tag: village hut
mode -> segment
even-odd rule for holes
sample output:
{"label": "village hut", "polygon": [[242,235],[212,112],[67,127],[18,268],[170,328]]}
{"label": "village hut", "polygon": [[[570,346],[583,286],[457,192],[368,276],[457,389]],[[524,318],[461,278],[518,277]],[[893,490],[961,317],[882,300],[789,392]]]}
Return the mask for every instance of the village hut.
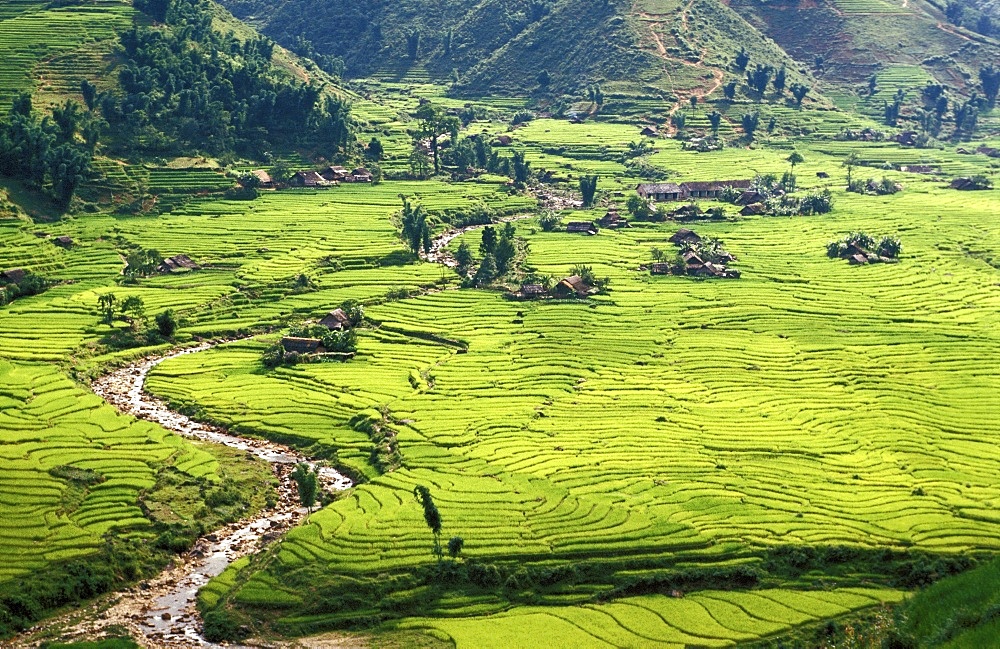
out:
{"label": "village hut", "polygon": [[373,178],[372,173],[366,168],[361,167],[354,170],[351,174],[354,182],[364,183],[368,183],[372,182]]}
{"label": "village hut", "polygon": [[17,284],[24,280],[28,273],[22,268],[13,268],[4,271],[0,271],[0,285]]}
{"label": "village hut", "polygon": [[251,171],[251,175],[257,179],[260,187],[267,189],[273,188],[275,184],[272,178],[268,172],[262,169]]}
{"label": "village hut", "polygon": [[496,143],[500,146],[510,146],[512,142],[512,137],[508,135],[499,135],[496,139]]}
{"label": "village hut", "polygon": [[665,275],[670,274],[671,270],[671,266],[669,263],[661,262],[656,262],[650,265],[650,273],[653,275]]}
{"label": "village hut", "polygon": [[766,206],[762,203],[756,203],[744,206],[740,213],[741,215],[746,216],[752,216],[761,215],[766,212]]}
{"label": "village hut", "polygon": [[865,255],[860,253],[856,253],[851,255],[848,259],[850,265],[863,265],[868,263],[868,257]]}
{"label": "village hut", "polygon": [[300,354],[307,354],[321,352],[323,349],[321,340],[312,338],[288,337],[281,338],[281,344],[286,352],[294,352]]}
{"label": "village hut", "polygon": [[826,179],[830,177],[828,172],[822,171],[816,172],[817,177],[822,179]]}
{"label": "village hut", "polygon": [[558,296],[563,297],[575,296],[583,298],[597,291],[590,286],[578,275],[574,275],[563,279],[554,286],[553,293]]}
{"label": "village hut", "polygon": [[630,227],[628,221],[620,215],[617,211],[612,210],[608,212],[597,221],[600,227],[612,229],[623,228]]}
{"label": "village hut", "polygon": [[187,255],[181,254],[163,260],[157,268],[158,272],[165,273],[169,273],[182,271],[199,269],[199,266],[192,261]]}
{"label": "village hut", "polygon": [[950,185],[950,188],[958,190],[970,190],[976,188],[976,184],[971,178],[965,177],[961,177],[953,180]]}
{"label": "village hut", "polygon": [[64,235],[55,238],[53,241],[54,244],[65,249],[69,249],[74,245],[74,241],[71,237]]}
{"label": "village hut", "polygon": [[326,180],[330,182],[345,182],[350,174],[349,170],[342,166],[328,166],[319,173]]}
{"label": "village hut", "polygon": [[895,136],[894,141],[904,146],[916,146],[917,142],[917,132],[910,130],[901,132]]}
{"label": "village hut", "polygon": [[677,245],[690,245],[701,241],[701,237],[691,230],[686,228],[680,228],[675,234],[670,237],[669,241]]}
{"label": "village hut", "polygon": [[640,134],[645,137],[658,137],[659,133],[655,127],[647,126],[642,129]]}
{"label": "village hut", "polygon": [[330,330],[342,330],[350,328],[350,320],[347,314],[342,309],[337,308],[327,314],[324,318],[319,321],[320,324],[326,327]]}
{"label": "village hut", "polygon": [[518,292],[518,296],[523,299],[537,299],[542,297],[546,294],[546,290],[544,286],[540,284],[523,284]]}
{"label": "village hut", "polygon": [[292,175],[292,176],[289,180],[289,185],[297,187],[316,187],[326,184],[326,180],[321,175],[314,171],[299,171]]}
{"label": "village hut", "polygon": [[592,222],[586,222],[579,221],[575,222],[569,222],[566,227],[566,233],[581,233],[589,235],[597,235],[597,229]]}
{"label": "village hut", "polygon": [[636,190],[639,195],[647,200],[660,201],[669,201],[681,199],[684,195],[683,189],[678,185],[674,183],[643,183],[636,186]]}
{"label": "village hut", "polygon": [[697,198],[716,198],[727,188],[747,190],[752,186],[751,180],[726,180],[724,181],[691,181],[685,182],[680,185],[686,197]]}

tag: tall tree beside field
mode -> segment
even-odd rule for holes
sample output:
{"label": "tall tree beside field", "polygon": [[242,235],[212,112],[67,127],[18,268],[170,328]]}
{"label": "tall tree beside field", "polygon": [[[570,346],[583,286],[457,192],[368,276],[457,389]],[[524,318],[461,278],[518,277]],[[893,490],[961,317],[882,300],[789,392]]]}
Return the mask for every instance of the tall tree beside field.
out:
{"label": "tall tree beside field", "polygon": [[845,160],[843,164],[847,171],[847,183],[848,187],[851,187],[853,180],[853,172],[854,168],[860,165],[860,159],[856,152],[852,152]]}
{"label": "tall tree beside field", "polygon": [[981,67],[979,71],[979,77],[984,94],[991,107],[996,104],[998,93],[1000,93],[1000,69],[996,68],[992,63],[991,65]]}
{"label": "tall tree beside field", "polygon": [[799,153],[797,151],[793,151],[786,159],[787,162],[789,162],[791,168],[790,172],[794,174],[794,169],[796,165],[801,163],[805,161],[804,157]]}
{"label": "tall tree beside field", "polygon": [[296,483],[300,502],[310,513],[317,499],[319,489],[318,476],[316,469],[312,469],[304,463],[299,463],[296,467],[291,476]]}
{"label": "tall tree beside field", "polygon": [[718,111],[714,111],[706,115],[710,123],[713,135],[713,136],[717,136],[720,127],[722,115]]}
{"label": "tall tree beside field", "polygon": [[419,53],[420,39],[420,34],[417,30],[407,35],[406,42],[408,57],[412,60],[416,59]]}
{"label": "tall tree beside field", "polygon": [[748,140],[754,140],[754,135],[759,125],[759,113],[755,112],[743,114],[741,121],[741,125],[745,135]]}
{"label": "tall tree beside field", "polygon": [[422,204],[413,205],[408,198],[404,197],[401,219],[402,223],[402,236],[415,256],[423,248],[425,253],[430,251],[429,229],[426,212]]}
{"label": "tall tree beside field", "polygon": [[783,64],[776,73],[772,82],[772,86],[778,95],[783,95],[786,85],[786,69]]}
{"label": "tall tree beside field", "polygon": [[101,314],[101,323],[111,326],[115,319],[117,297],[112,293],[107,293],[98,297],[98,304]]}
{"label": "tall tree beside field", "polygon": [[732,101],[735,97],[737,86],[738,85],[736,81],[731,81],[723,86],[724,97],[728,100]]}
{"label": "tall tree beside field", "polygon": [[591,207],[594,203],[599,177],[596,175],[585,175],[580,177],[579,181],[579,185],[583,200],[584,207]]}
{"label": "tall tree beside field", "polygon": [[515,184],[519,187],[524,187],[528,180],[530,173],[530,163],[526,161],[523,151],[515,151],[512,156],[512,160]]}
{"label": "tall tree beside field", "polygon": [[741,71],[745,70],[750,61],[750,56],[745,49],[741,49],[737,54],[734,61],[734,65],[735,69]]}
{"label": "tall tree beside field", "polygon": [[422,485],[417,485],[414,489],[414,494],[417,500],[422,505],[425,522],[434,536],[434,542],[433,553],[440,560],[442,556],[442,550],[440,544],[440,536],[442,525],[442,519],[428,488]]}
{"label": "tall tree beside field", "polygon": [[474,261],[471,249],[467,242],[464,239],[460,244],[455,254],[455,258],[457,265],[456,269],[460,275],[464,277],[468,275],[469,270]]}
{"label": "tall tree beside field", "polygon": [[808,94],[811,89],[810,87],[799,83],[794,83],[790,86],[790,90],[794,97],[797,105],[800,107],[804,99]]}
{"label": "tall tree beside field", "polygon": [[450,134],[453,143],[457,138],[460,122],[458,118],[447,114],[445,110],[428,102],[419,107],[414,114],[418,121],[417,136],[429,140],[435,173],[440,172],[439,147],[439,138],[446,133]]}

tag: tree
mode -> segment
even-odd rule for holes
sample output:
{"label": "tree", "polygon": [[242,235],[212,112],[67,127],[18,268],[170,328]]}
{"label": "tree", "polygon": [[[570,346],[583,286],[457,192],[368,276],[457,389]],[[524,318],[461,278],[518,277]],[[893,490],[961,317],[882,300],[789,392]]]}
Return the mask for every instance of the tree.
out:
{"label": "tree", "polygon": [[652,211],[649,201],[636,194],[631,194],[626,202],[626,208],[633,217],[638,220],[644,220],[650,218]]}
{"label": "tree", "polygon": [[492,254],[486,254],[484,255],[474,278],[474,283],[478,286],[482,286],[487,285],[493,281],[497,275],[497,267],[495,259]]}
{"label": "tree", "polygon": [[741,48],[740,52],[736,56],[734,62],[735,68],[740,71],[745,70],[750,61],[750,56],[745,49]]}
{"label": "tree", "polygon": [[384,157],[384,147],[377,137],[373,136],[367,146],[365,153],[367,159],[378,162]]}
{"label": "tree", "polygon": [[698,96],[696,95],[691,95],[689,98],[689,103],[692,109],[696,108],[696,107],[698,103]]}
{"label": "tree", "polygon": [[758,64],[756,64],[754,70],[747,73],[747,84],[753,89],[762,94],[766,91],[767,86],[770,81],[771,74],[773,70],[770,66]]}
{"label": "tree", "polygon": [[442,551],[440,545],[440,535],[442,524],[441,516],[434,502],[429,489],[422,485],[417,485],[414,489],[414,494],[417,500],[422,505],[425,522],[434,536],[434,544],[433,553],[440,559],[442,555]]}
{"label": "tree", "polygon": [[549,87],[551,80],[550,76],[547,70],[542,70],[537,76],[536,80],[540,88],[544,91]]}
{"label": "tree", "polygon": [[453,30],[449,29],[445,34],[443,41],[443,51],[445,56],[449,56],[451,53],[453,38]]}
{"label": "tree", "polygon": [[790,86],[790,90],[794,97],[798,106],[800,106],[811,89],[810,87],[799,83],[794,83]]}
{"label": "tree", "polygon": [[514,181],[517,186],[522,187],[526,184],[530,174],[530,163],[526,161],[523,151],[514,151],[512,158]]}
{"label": "tree", "polygon": [[92,111],[95,109],[97,97],[97,91],[96,86],[86,79],[82,79],[80,89],[88,110]]}
{"label": "tree", "polygon": [[713,135],[713,136],[717,136],[721,122],[722,115],[718,111],[714,111],[706,115],[710,123]]}
{"label": "tree", "polygon": [[987,13],[982,13],[977,21],[976,28],[977,32],[985,36],[992,36],[994,29],[994,25],[991,17]]}
{"label": "tree", "polygon": [[560,222],[560,219],[557,213],[550,211],[540,217],[539,222],[543,231],[548,232],[553,231]]}
{"label": "tree", "polygon": [[450,115],[442,108],[428,102],[420,106],[414,114],[418,121],[417,135],[421,139],[425,138],[429,139],[431,152],[433,159],[435,173],[440,172],[439,147],[439,139],[442,134],[450,133],[453,143],[457,138],[460,122],[458,118]]}
{"label": "tree", "polygon": [[465,276],[467,275],[469,269],[474,262],[474,258],[472,254],[471,249],[467,242],[464,239],[460,244],[455,254],[455,258],[457,265],[457,269],[460,275]]}
{"label": "tree", "polygon": [[480,245],[479,249],[481,254],[492,254],[496,247],[498,238],[495,228],[492,226],[486,226],[482,232]]}
{"label": "tree", "polygon": [[655,262],[662,262],[666,254],[660,249],[655,247],[651,249],[651,256]]}
{"label": "tree", "polygon": [[868,80],[868,92],[869,96],[873,96],[877,90],[877,76],[873,73]]}
{"label": "tree", "polygon": [[173,310],[168,309],[155,316],[155,320],[158,331],[163,338],[172,338],[177,328],[177,322]]}
{"label": "tree", "polygon": [[410,59],[414,61],[417,57],[419,52],[420,39],[420,35],[419,31],[414,31],[406,36],[406,42],[407,52]]}
{"label": "tree", "polygon": [[456,559],[462,552],[464,545],[464,539],[459,536],[453,536],[448,543],[448,551],[449,555],[452,559]]}
{"label": "tree", "polygon": [[961,21],[964,13],[964,7],[959,1],[949,1],[946,6],[945,13],[946,16],[950,22],[956,25],[961,25]]}
{"label": "tree", "polygon": [[64,143],[48,152],[48,164],[52,193],[58,205],[63,209],[69,207],[77,188],[90,168],[90,154],[69,143]]}
{"label": "tree", "polygon": [[402,234],[404,239],[408,244],[413,254],[417,255],[423,247],[425,252],[429,252],[429,230],[426,212],[423,206],[419,204],[414,207],[408,198],[403,197],[402,224]]}
{"label": "tree", "polygon": [[686,115],[683,111],[678,111],[670,116],[671,124],[679,131],[683,131],[686,125]]}
{"label": "tree", "polygon": [[790,163],[791,169],[791,173],[794,173],[794,167],[799,164],[805,161],[804,157],[796,151],[794,151],[787,157],[786,161]]}
{"label": "tree", "polygon": [[421,180],[425,179],[430,175],[431,167],[431,162],[430,158],[419,143],[414,144],[414,147],[409,158],[409,165],[412,176]]}
{"label": "tree", "polygon": [[298,463],[291,475],[292,479],[296,482],[300,503],[310,512],[316,501],[319,489],[318,474],[315,468],[310,468],[306,463]]}
{"label": "tree", "polygon": [[775,91],[778,95],[782,95],[786,86],[786,69],[783,64],[776,73],[772,82],[772,85]]}
{"label": "tree", "polygon": [[742,115],[741,124],[745,135],[748,140],[753,140],[755,131],[756,131],[759,125],[759,113],[753,112]]}
{"label": "tree", "polygon": [[723,86],[724,97],[728,100],[733,100],[735,97],[737,86],[737,81],[731,81]]}
{"label": "tree", "polygon": [[593,205],[599,178],[597,175],[582,175],[579,180],[579,185],[583,200],[584,207],[590,207]]}
{"label": "tree", "polygon": [[129,252],[126,258],[126,267],[124,271],[125,275],[130,278],[152,274],[163,260],[162,256],[156,249],[144,249],[140,248]]}
{"label": "tree", "polygon": [[493,255],[496,267],[496,276],[501,277],[507,274],[510,269],[510,265],[516,255],[516,248],[513,237],[501,236],[494,250]]}
{"label": "tree", "polygon": [[855,167],[860,165],[860,159],[856,152],[852,152],[845,160],[842,165],[847,169],[847,183],[849,188],[853,182],[853,171]]}
{"label": "tree", "polygon": [[982,87],[984,93],[991,107],[996,104],[998,93],[1000,91],[1000,68],[996,68],[991,64],[988,66],[982,66],[979,71],[979,77]]}
{"label": "tree", "polygon": [[112,293],[107,293],[98,297],[98,303],[102,316],[101,322],[109,326],[113,324],[115,317],[115,308],[117,300],[116,296]]}
{"label": "tree", "polygon": [[145,309],[144,302],[141,297],[134,295],[128,297],[120,303],[120,317],[128,323],[133,330],[138,330],[145,321]]}

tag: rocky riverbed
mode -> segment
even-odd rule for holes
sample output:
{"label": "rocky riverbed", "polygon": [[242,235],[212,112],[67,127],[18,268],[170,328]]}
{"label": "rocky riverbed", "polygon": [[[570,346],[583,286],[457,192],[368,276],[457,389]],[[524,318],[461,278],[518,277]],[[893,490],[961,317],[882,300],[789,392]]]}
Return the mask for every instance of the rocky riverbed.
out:
{"label": "rocky riverbed", "polygon": [[169,408],[165,402],[146,393],[144,388],[147,375],[153,367],[169,359],[210,349],[210,343],[162,356],[145,359],[117,370],[95,381],[91,388],[120,411],[153,422],[184,436],[236,448],[270,463],[279,483],[277,506],[259,513],[255,518],[234,523],[200,538],[192,549],[178,558],[155,578],[101,599],[87,607],[45,622],[30,630],[9,647],[37,646],[32,639],[42,636],[70,639],[93,639],[115,626],[126,628],[137,642],[146,647],[214,647],[202,637],[202,624],[195,605],[198,590],[237,559],[261,550],[304,519],[308,511],[299,505],[297,489],[290,475],[296,464],[303,463],[317,469],[323,491],[339,491],[352,487],[352,482],[347,477],[289,447],[264,440],[250,439],[231,435],[223,428],[197,422]]}

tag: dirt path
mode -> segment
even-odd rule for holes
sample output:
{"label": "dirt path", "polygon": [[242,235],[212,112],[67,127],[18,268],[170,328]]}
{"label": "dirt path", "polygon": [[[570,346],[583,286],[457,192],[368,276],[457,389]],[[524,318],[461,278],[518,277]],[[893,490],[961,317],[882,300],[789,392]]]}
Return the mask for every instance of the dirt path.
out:
{"label": "dirt path", "polygon": [[[689,61],[685,59],[670,56],[660,35],[657,30],[657,26],[668,21],[664,18],[641,11],[634,14],[649,24],[649,32],[657,51],[658,55],[666,61],[693,68],[710,71],[713,77],[713,82],[711,87],[695,89],[691,91],[680,91],[676,89],[676,85],[665,63],[664,73],[673,89],[677,99],[668,111],[668,117],[672,117],[692,96],[702,100],[715,92],[723,85],[724,74],[722,70],[705,65],[704,61],[708,52],[707,46],[701,48],[698,61]],[[689,36],[689,14],[693,6],[694,0],[689,0],[680,13],[680,30],[683,35]],[[670,136],[676,132],[675,128],[668,120],[667,131]]]}
{"label": "dirt path", "polygon": [[43,637],[51,641],[53,633],[62,639],[91,639],[99,637],[113,625],[127,628],[135,640],[144,647],[214,647],[201,636],[201,621],[195,606],[197,590],[237,559],[262,550],[307,516],[306,510],[299,505],[296,487],[290,476],[295,464],[304,463],[317,468],[323,491],[340,491],[353,486],[348,478],[289,447],[267,441],[237,437],[218,427],[200,423],[169,409],[168,404],[144,392],[146,377],[151,369],[165,360],[212,349],[212,343],[162,356],[142,360],[94,381],[91,389],[123,413],[155,422],[180,435],[231,447],[270,463],[279,482],[279,503],[251,519],[232,524],[202,537],[189,552],[179,557],[158,576],[133,588],[106,596],[85,607],[41,623],[4,647],[37,646]]}

